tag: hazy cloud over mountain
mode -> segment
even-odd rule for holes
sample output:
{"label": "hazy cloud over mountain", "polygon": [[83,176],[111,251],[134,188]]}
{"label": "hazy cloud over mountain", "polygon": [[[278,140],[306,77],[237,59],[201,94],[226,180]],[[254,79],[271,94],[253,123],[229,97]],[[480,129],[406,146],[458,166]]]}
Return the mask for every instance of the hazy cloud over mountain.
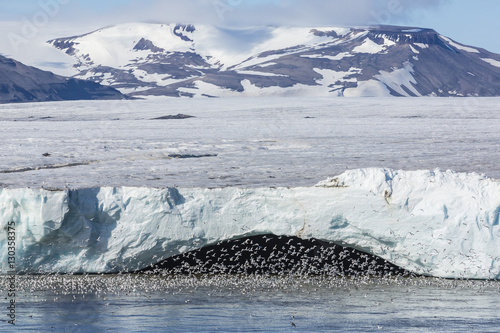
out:
{"label": "hazy cloud over mountain", "polygon": [[203,23],[230,26],[267,24],[272,25],[358,25],[403,23],[407,20],[419,15],[425,15],[426,11],[433,10],[450,0],[349,0],[219,0],[109,0],[104,2],[95,0],[27,0],[22,2],[10,2],[3,4],[0,20],[44,20],[40,12],[48,12],[49,22],[68,21],[80,25],[106,25],[134,21],[188,22],[193,23]]}
{"label": "hazy cloud over mountain", "polygon": [[321,0],[191,0],[184,1],[170,0],[151,0],[147,1],[131,0],[126,5],[116,6],[117,14],[114,19],[122,21],[143,20],[169,22],[205,23],[230,26],[267,24],[274,25],[356,25],[387,24],[397,22],[403,23],[416,15],[425,15],[425,10],[432,10],[441,6],[447,0],[422,0],[418,1],[402,0],[331,0],[327,1]]}

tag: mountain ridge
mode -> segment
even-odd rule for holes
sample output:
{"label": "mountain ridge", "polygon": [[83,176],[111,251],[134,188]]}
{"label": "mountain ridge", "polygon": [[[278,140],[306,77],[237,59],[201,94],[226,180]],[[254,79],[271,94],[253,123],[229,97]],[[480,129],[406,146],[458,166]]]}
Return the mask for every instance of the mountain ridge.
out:
{"label": "mountain ridge", "polygon": [[125,99],[126,97],[112,87],[107,86],[103,86],[95,82],[82,80],[75,78],[68,78],[54,74],[50,72],[41,70],[37,68],[25,65],[13,59],[5,57],[0,55],[0,103],[40,102],[51,101],[76,100],[113,99]]}
{"label": "mountain ridge", "polygon": [[90,80],[116,88],[122,92],[136,97],[151,96],[212,96],[216,97],[235,96],[410,96],[500,96],[500,55],[482,49],[464,45],[439,34],[435,30],[415,27],[383,26],[355,28],[315,27],[262,27],[229,29],[207,26],[172,24],[128,23],[101,29],[84,35],[50,40],[48,43],[74,58],[75,77]]}

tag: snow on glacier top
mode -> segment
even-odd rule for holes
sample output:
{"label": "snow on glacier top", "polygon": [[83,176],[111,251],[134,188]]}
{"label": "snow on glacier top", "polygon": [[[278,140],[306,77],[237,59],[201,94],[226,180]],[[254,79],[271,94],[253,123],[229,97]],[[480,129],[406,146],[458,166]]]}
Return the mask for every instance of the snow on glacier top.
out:
{"label": "snow on glacier top", "polygon": [[[4,187],[42,187],[73,188],[111,186],[181,187],[266,186],[308,186],[349,169],[376,167],[410,170],[421,169],[451,169],[458,172],[478,172],[494,178],[500,178],[498,145],[500,134],[498,127],[500,115],[498,98],[421,98],[413,100],[382,98],[373,99],[275,98],[179,99],[158,98],[154,100],[69,102],[0,105],[0,141],[0,184]],[[159,116],[186,114],[197,117],[181,120],[153,120]],[[200,156],[196,158],[173,158],[180,154]]]}

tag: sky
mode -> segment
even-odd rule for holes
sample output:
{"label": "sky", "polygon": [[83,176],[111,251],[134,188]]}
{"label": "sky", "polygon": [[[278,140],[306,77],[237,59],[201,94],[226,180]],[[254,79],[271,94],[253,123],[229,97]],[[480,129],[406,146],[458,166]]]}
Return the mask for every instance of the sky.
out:
{"label": "sky", "polygon": [[[500,38],[495,36],[500,29],[498,17],[500,10],[500,1],[496,0],[309,0],[24,0],[20,1],[0,0],[0,53],[32,65],[36,56],[35,46],[43,45],[48,39],[82,34],[110,25],[128,22],[195,23],[212,24],[225,27],[257,26],[262,25],[311,26],[363,26],[385,24],[431,28],[463,44],[481,47],[493,52],[500,53]],[[53,52],[54,63],[58,62],[57,55]]]}

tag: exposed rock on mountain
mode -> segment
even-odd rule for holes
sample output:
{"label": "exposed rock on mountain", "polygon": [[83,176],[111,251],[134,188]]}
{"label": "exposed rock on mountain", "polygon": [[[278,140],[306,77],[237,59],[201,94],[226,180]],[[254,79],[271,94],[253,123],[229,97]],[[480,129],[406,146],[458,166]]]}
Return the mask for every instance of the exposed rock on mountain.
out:
{"label": "exposed rock on mountain", "polygon": [[78,77],[109,85],[133,96],[267,96],[441,96],[500,96],[500,55],[478,48],[462,45],[429,29],[387,26],[364,28],[302,28],[268,27],[231,30],[208,26],[153,24],[134,23],[115,26],[81,36],[51,40],[50,44],[74,57]]}
{"label": "exposed rock on mountain", "polygon": [[25,65],[12,59],[0,56],[0,103],[35,102],[51,101],[74,100],[109,99],[123,99],[126,97],[112,87],[101,85],[95,82],[82,80],[75,78],[67,78],[45,71]]}

